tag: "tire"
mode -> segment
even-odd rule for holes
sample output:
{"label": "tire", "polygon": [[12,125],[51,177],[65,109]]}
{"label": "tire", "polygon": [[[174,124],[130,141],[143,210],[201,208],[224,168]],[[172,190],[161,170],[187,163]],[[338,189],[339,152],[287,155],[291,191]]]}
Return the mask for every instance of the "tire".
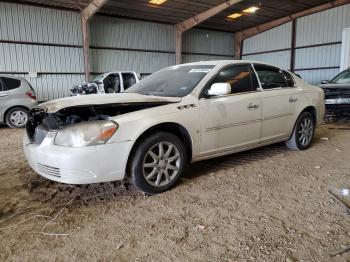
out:
{"label": "tire", "polygon": [[286,145],[289,149],[297,151],[298,150],[305,150],[309,148],[311,146],[312,142],[315,132],[316,122],[313,115],[311,113],[307,112],[303,112],[298,118],[294,127],[293,132],[291,137],[287,142],[286,140]]}
{"label": "tire", "polygon": [[[186,152],[185,147],[181,140],[176,136],[170,133],[162,132],[158,132],[143,140],[137,147],[131,161],[131,176],[133,184],[140,190],[145,193],[151,195],[162,193],[170,189],[176,185],[182,175],[186,162]],[[161,152],[160,148],[164,148]]]}
{"label": "tire", "polygon": [[5,121],[7,125],[11,128],[24,128],[29,118],[29,111],[26,109],[22,107],[14,107],[7,111],[6,115],[5,116]]}

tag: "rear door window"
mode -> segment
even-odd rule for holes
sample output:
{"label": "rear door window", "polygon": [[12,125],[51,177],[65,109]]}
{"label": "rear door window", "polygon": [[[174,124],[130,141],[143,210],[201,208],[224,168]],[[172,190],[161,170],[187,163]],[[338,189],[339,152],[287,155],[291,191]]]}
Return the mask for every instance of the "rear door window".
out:
{"label": "rear door window", "polygon": [[137,82],[135,77],[134,74],[130,73],[122,73],[123,80],[124,86],[124,90],[126,90],[132,86],[136,84],[136,82]]}
{"label": "rear door window", "polygon": [[254,67],[257,73],[261,83],[263,89],[266,90],[272,89],[289,87],[289,84],[287,82],[285,74],[283,71],[277,68],[270,66],[255,64]]}
{"label": "rear door window", "polygon": [[20,87],[21,85],[21,81],[16,79],[4,77],[2,77],[3,87],[3,91],[6,91],[15,89]]}

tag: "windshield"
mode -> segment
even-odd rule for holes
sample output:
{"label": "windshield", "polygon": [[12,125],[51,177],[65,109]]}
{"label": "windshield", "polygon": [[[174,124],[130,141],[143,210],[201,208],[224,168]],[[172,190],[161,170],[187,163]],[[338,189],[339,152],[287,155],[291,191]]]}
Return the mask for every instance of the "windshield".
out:
{"label": "windshield", "polygon": [[341,72],[339,75],[337,75],[332,81],[331,79],[330,83],[335,84],[350,84],[350,70],[349,70]]}
{"label": "windshield", "polygon": [[197,85],[216,65],[182,65],[180,66],[175,66],[161,70],[147,77],[138,83],[128,89],[126,92],[131,93],[137,93],[147,95],[161,96],[168,97],[183,97],[191,93]]}

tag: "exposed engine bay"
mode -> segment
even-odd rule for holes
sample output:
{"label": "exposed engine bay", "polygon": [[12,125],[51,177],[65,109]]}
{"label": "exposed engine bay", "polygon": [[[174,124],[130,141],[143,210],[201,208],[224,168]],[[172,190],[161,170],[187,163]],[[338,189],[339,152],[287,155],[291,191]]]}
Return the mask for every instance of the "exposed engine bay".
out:
{"label": "exposed engine bay", "polygon": [[31,142],[41,144],[49,131],[57,131],[62,129],[67,126],[83,122],[102,120],[108,120],[112,117],[124,114],[146,109],[164,105],[169,103],[163,102],[155,102],[153,103],[136,103],[114,104],[90,105],[77,106],[64,108],[54,113],[47,113],[47,108],[39,106],[31,110],[29,119],[26,128],[27,134]]}

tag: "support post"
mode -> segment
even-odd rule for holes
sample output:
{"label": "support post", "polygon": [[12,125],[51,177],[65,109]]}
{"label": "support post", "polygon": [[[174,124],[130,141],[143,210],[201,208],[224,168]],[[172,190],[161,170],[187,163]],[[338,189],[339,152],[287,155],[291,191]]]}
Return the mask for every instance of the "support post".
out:
{"label": "support post", "polygon": [[209,19],[219,13],[223,11],[237,3],[243,1],[241,0],[228,0],[221,4],[203,12],[177,24],[175,27],[175,40],[176,60],[176,64],[180,64],[182,60],[182,36],[184,32],[188,30]]}
{"label": "support post", "polygon": [[99,11],[108,0],[92,0],[88,6],[83,10],[81,12],[82,27],[83,41],[83,47],[84,65],[85,77],[86,81],[89,81],[90,75],[90,48],[89,50],[90,44],[90,39],[89,22],[95,13]]}
{"label": "support post", "polygon": [[182,62],[182,37],[183,31],[177,26],[175,26],[175,32],[176,30],[175,37],[176,60],[176,64],[181,64]]}
{"label": "support post", "polygon": [[294,73],[295,68],[296,50],[296,35],[297,25],[297,21],[295,18],[292,22],[292,26],[291,45],[291,56],[290,67],[290,71]]}
{"label": "support post", "polygon": [[242,51],[243,39],[241,34],[239,33],[235,33],[234,36],[234,54],[235,60],[241,60],[242,58]]}
{"label": "support post", "polygon": [[84,63],[85,81],[87,81],[88,83],[90,76],[90,56],[89,51],[90,53],[89,46],[90,41],[89,30],[89,21],[83,16],[81,17],[82,21],[82,25],[83,41],[83,51]]}

